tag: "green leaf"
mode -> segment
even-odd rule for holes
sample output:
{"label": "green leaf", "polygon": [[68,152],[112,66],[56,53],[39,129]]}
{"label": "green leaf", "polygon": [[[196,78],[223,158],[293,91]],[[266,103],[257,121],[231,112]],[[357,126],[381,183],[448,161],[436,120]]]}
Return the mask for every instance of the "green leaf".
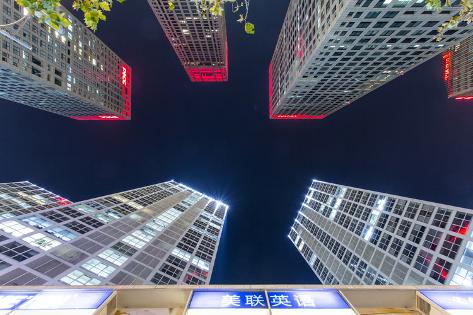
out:
{"label": "green leaf", "polygon": [[254,35],[255,33],[255,27],[253,23],[247,22],[245,24],[245,32],[250,35]]}
{"label": "green leaf", "polygon": [[106,11],[110,11],[110,6],[108,2],[102,1],[103,2],[99,2],[99,5],[102,10]]}
{"label": "green leaf", "polygon": [[175,5],[173,1],[171,0],[169,0],[168,3],[168,7],[169,11],[172,11],[170,12],[174,11],[175,7]]}

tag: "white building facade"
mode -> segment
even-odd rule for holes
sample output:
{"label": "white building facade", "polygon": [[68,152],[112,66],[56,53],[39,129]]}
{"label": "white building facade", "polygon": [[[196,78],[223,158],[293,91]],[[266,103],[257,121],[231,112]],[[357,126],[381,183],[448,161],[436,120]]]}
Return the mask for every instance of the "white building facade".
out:
{"label": "white building facade", "polygon": [[170,10],[167,1],[155,0],[148,0],[153,11],[169,41],[192,82],[219,82],[228,80],[228,61],[227,38],[225,16],[212,16],[209,12],[202,14],[196,5],[196,1],[192,0],[176,0],[174,9]]}
{"label": "white building facade", "polygon": [[423,0],[291,0],[269,69],[269,113],[271,119],[322,119],[420,64],[437,55],[471,35],[473,26],[462,25],[457,28],[447,31],[440,41],[436,40],[438,27],[460,11],[456,6],[439,12],[428,10]]}
{"label": "white building facade", "polygon": [[473,210],[461,208],[424,201],[314,180],[311,185],[295,221],[289,233],[289,237],[323,284],[416,284],[437,285],[442,284],[473,285],[473,230],[471,226]]}
{"label": "white building facade", "polygon": [[43,190],[27,182],[0,184],[0,285],[40,285],[179,284],[209,284],[228,206],[174,181],[162,183],[80,202],[74,203]]}
{"label": "white building facade", "polygon": [[[30,17],[13,26],[0,28],[0,97],[12,101],[78,120],[131,120],[131,68],[77,19],[65,9],[61,8],[72,25],[59,32],[44,23],[39,23],[36,18]],[[0,24],[7,24],[20,20],[23,16],[23,9],[13,0],[0,0]]]}

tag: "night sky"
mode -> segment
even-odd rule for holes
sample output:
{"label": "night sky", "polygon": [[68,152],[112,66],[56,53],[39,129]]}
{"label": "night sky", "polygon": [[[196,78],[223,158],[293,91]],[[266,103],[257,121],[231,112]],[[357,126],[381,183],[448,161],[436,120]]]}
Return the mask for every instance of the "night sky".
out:
{"label": "night sky", "polygon": [[107,22],[99,25],[98,36],[133,68],[132,121],[116,122],[80,122],[31,108],[27,106],[0,100],[0,182],[27,180],[74,201],[78,201],[173,179],[230,204],[230,208],[212,280],[213,284],[300,283],[319,283],[316,278],[288,239],[287,234],[313,178],[399,195],[473,208],[473,162],[473,103],[448,101],[441,77],[441,59],[437,57],[321,121],[269,121],[268,116],[268,67],[289,0],[253,0],[250,14],[258,33],[252,37],[244,34],[242,27],[227,15],[230,75],[229,83],[204,84],[190,82],[146,1],[132,0],[121,6],[115,6]]}

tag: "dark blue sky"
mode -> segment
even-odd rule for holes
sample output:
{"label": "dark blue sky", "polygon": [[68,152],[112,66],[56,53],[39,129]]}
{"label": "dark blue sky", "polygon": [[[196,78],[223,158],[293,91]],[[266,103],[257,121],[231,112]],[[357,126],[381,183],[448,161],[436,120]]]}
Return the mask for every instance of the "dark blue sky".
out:
{"label": "dark blue sky", "polygon": [[289,0],[252,1],[251,16],[256,25],[257,34],[251,37],[244,34],[240,25],[228,18],[230,79],[226,84],[191,84],[145,0],[131,1],[114,8],[108,22],[101,24],[97,35],[133,67],[133,120],[129,122],[79,122],[6,101],[0,100],[0,182],[27,180],[76,201],[174,179],[226,202],[231,206],[214,273],[213,283],[235,284],[242,283],[317,283],[315,277],[286,237],[312,178],[465,207],[473,207],[473,162],[473,103],[448,101],[441,77],[441,60],[437,57],[322,121],[269,121],[268,116],[268,85],[267,70]]}

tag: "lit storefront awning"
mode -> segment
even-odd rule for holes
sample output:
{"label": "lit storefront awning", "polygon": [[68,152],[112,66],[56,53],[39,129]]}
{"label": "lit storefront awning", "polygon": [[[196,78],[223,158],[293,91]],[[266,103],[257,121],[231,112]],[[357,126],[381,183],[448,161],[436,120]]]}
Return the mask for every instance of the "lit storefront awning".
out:
{"label": "lit storefront awning", "polygon": [[473,315],[473,291],[459,290],[421,290],[420,293],[426,297],[431,301],[444,310],[449,314],[454,315]]}

